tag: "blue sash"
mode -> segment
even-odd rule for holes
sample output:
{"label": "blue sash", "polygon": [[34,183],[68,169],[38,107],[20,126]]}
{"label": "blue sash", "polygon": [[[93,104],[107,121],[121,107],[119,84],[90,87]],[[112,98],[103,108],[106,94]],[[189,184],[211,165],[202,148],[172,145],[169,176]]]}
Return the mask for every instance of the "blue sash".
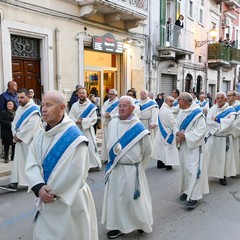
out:
{"label": "blue sash", "polygon": [[136,99],[134,103],[136,105],[140,103],[139,100]]}
{"label": "blue sash", "polygon": [[163,137],[167,143],[171,145],[173,141],[174,137],[173,132],[173,130],[170,135],[166,132],[163,126],[159,117],[158,118],[159,129]]}
{"label": "blue sash", "polygon": [[203,107],[209,102],[205,100],[206,101],[200,102],[199,101],[199,106],[202,107]]}
{"label": "blue sash", "polygon": [[175,101],[174,101],[173,105],[175,108],[178,104],[178,100],[177,100]]}
{"label": "blue sash", "polygon": [[200,101],[198,100],[194,102],[199,105],[200,103]]}
{"label": "blue sash", "polygon": [[239,105],[234,108],[237,113],[239,113],[240,109],[240,105]]}
{"label": "blue sash", "polygon": [[55,167],[63,154],[70,145],[80,136],[84,136],[83,134],[78,127],[74,125],[74,126],[69,127],[58,140],[48,153],[44,160],[43,161],[43,165],[44,180],[46,184],[52,172]]}
{"label": "blue sash", "polygon": [[236,111],[235,110],[232,106],[231,108],[229,108],[225,110],[221,113],[216,116],[216,122],[220,123],[220,119],[225,117],[229,114]]}
{"label": "blue sash", "polygon": [[143,105],[140,106],[140,111],[143,111],[147,109],[148,108],[153,107],[157,107],[159,106],[155,103],[157,102],[155,102],[151,100],[151,101],[148,102]]}
{"label": "blue sash", "polygon": [[33,107],[30,107],[23,112],[23,113],[16,124],[15,130],[19,129],[21,125],[24,121],[25,120],[29,117],[33,115],[35,113],[39,113],[40,116],[40,111],[39,107],[35,106],[31,106]]}
{"label": "blue sash", "polygon": [[109,108],[105,111],[109,113],[111,112],[118,106],[119,102],[119,100],[118,100],[110,106],[108,107]]}
{"label": "blue sash", "polygon": [[88,107],[81,113],[80,118],[86,118],[95,107],[96,110],[96,106],[92,103],[90,103]]}
{"label": "blue sash", "polygon": [[200,114],[203,114],[202,110],[199,108],[197,108],[191,112],[182,122],[180,126],[180,131],[184,130],[188,129],[187,128],[195,117]]}
{"label": "blue sash", "polygon": [[114,152],[114,148],[117,143],[120,143],[122,147],[122,151],[124,151],[124,148],[132,141],[142,132],[146,129],[142,123],[140,122],[136,124],[130,129],[126,132],[125,133],[111,148],[109,152],[109,158],[110,160],[108,164],[107,163],[106,172],[107,172],[112,165],[117,155]]}

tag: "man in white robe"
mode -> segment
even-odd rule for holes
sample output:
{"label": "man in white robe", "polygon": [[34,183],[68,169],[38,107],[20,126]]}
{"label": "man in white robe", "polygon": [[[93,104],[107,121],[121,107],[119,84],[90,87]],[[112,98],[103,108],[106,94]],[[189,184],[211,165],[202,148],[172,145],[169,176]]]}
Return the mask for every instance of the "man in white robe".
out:
{"label": "man in white robe", "polygon": [[229,106],[231,106],[235,109],[236,113],[236,118],[233,123],[232,127],[232,131],[233,139],[232,138],[233,144],[234,156],[236,163],[236,167],[237,175],[239,175],[240,173],[240,152],[239,154],[240,148],[240,102],[238,101],[237,100],[237,96],[236,92],[232,90],[227,92],[227,100],[229,104]]}
{"label": "man in white robe", "polygon": [[97,220],[94,201],[89,187],[86,182],[89,166],[89,153],[87,145],[87,139],[72,120],[65,113],[67,105],[66,97],[61,93],[57,91],[50,91],[43,97],[42,104],[42,112],[44,121],[47,123],[36,135],[30,147],[25,170],[29,181],[29,191],[31,188],[37,197],[35,204],[36,210],[35,214],[33,240],[68,240],[98,240]]}
{"label": "man in white robe", "polygon": [[179,199],[183,201],[187,200],[186,207],[188,209],[193,209],[197,206],[198,200],[202,199],[203,195],[209,193],[209,189],[207,176],[206,167],[203,156],[203,152],[204,138],[206,129],[206,125],[204,115],[200,108],[196,103],[192,103],[192,96],[186,92],[182,92],[178,98],[180,110],[177,119],[176,127],[177,145],[179,150],[180,170],[180,193],[182,193]]}
{"label": "man in white robe", "polygon": [[158,160],[157,165],[158,168],[166,168],[166,170],[170,170],[172,169],[172,165],[179,165],[178,151],[176,147],[176,141],[175,137],[173,133],[176,121],[175,120],[173,113],[171,109],[173,105],[174,100],[172,96],[167,96],[164,102],[159,110],[158,121],[158,130],[155,137],[153,144],[152,159],[156,159]]}
{"label": "man in white robe", "polygon": [[204,94],[200,94],[199,97],[199,103],[198,103],[200,107],[205,115],[206,116],[209,110],[209,102],[205,99],[205,95]]}
{"label": "man in white robe", "polygon": [[150,134],[152,142],[154,141],[155,135],[157,131],[158,123],[158,111],[159,109],[157,103],[153,100],[148,97],[148,91],[144,89],[140,91],[140,101],[139,99],[140,105],[140,116],[139,118],[140,120],[146,128],[147,129],[150,131]]}
{"label": "man in white robe", "polygon": [[119,117],[111,121],[109,125],[109,133],[108,149],[110,158],[107,167],[105,175],[105,186],[102,216],[102,223],[106,224],[106,228],[110,230],[107,235],[111,240],[119,236],[137,230],[141,233],[144,232],[148,233],[152,232],[153,217],[152,216],[152,205],[151,198],[145,173],[145,171],[151,155],[151,142],[149,132],[134,114],[134,102],[132,98],[128,96],[124,96],[120,98],[119,107]]}
{"label": "man in white robe", "polygon": [[98,151],[97,147],[95,131],[94,130],[94,125],[97,121],[97,114],[96,110],[97,110],[96,106],[87,98],[87,93],[86,89],[82,88],[81,88],[77,90],[77,94],[79,98],[79,101],[78,101],[73,104],[69,113],[69,117],[73,119],[73,120],[84,134],[87,138],[89,141],[88,148],[89,146],[89,162],[90,160],[89,167],[91,168],[95,168],[99,171],[101,169],[102,165]]}
{"label": "man in white robe", "polygon": [[236,168],[233,146],[232,137],[232,128],[236,115],[235,109],[227,104],[226,94],[223,92],[218,92],[216,95],[216,104],[211,107],[208,113],[206,120],[207,125],[206,146],[206,152],[205,157],[207,162],[208,168],[208,176],[218,178],[221,185],[227,185],[227,181],[226,177],[235,176],[237,175]]}
{"label": "man in white robe", "polygon": [[101,114],[103,126],[103,134],[101,150],[101,161],[105,162],[106,164],[108,161],[107,143],[108,141],[108,125],[112,119],[117,118],[118,116],[118,106],[119,100],[117,96],[117,92],[116,89],[110,89],[108,93],[109,97],[110,98],[106,101],[105,101],[101,110]]}
{"label": "man in white robe", "polygon": [[15,151],[13,164],[11,174],[10,184],[4,186],[0,186],[0,189],[8,191],[17,191],[19,186],[27,187],[28,183],[27,178],[25,172],[25,165],[30,143],[31,143],[35,133],[41,126],[41,119],[39,107],[37,105],[30,101],[29,94],[27,89],[20,89],[18,93],[18,100],[20,105],[17,110],[12,125],[13,140],[16,144],[15,147]]}

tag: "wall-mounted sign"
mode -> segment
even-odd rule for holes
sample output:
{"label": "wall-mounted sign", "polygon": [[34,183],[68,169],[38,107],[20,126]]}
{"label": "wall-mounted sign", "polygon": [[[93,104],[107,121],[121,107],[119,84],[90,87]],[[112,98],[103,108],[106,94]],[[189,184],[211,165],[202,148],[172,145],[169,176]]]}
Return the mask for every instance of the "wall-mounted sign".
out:
{"label": "wall-mounted sign", "polygon": [[115,40],[115,39],[114,35],[110,33],[106,33],[105,35],[101,37],[102,36],[93,36],[93,49],[95,50],[108,52],[117,53],[123,53],[123,43],[124,42]]}

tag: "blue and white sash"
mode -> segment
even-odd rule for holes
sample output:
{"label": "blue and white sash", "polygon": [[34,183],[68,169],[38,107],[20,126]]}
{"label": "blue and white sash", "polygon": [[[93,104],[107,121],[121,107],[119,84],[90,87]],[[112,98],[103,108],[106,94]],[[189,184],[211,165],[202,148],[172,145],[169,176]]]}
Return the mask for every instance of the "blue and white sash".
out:
{"label": "blue and white sash", "polygon": [[[125,153],[135,144],[146,135],[150,133],[149,132],[140,121],[132,127],[123,134],[121,138],[116,141],[110,148],[109,153],[109,162],[107,165],[105,174],[104,178],[106,183],[108,179],[108,177],[110,173],[114,168]],[[117,144],[121,144],[122,149],[121,150],[121,151],[117,156],[114,152],[114,148]]]}
{"label": "blue and white sash", "polygon": [[236,113],[235,109],[232,107],[231,107],[227,109],[222,112],[216,116],[216,122],[220,123],[220,119],[223,118],[227,117],[228,115],[234,112]]}
{"label": "blue and white sash", "polygon": [[194,102],[199,105],[201,103],[199,102],[201,101],[197,100]]}
{"label": "blue and white sash", "polygon": [[193,110],[182,122],[180,126],[180,131],[184,130],[184,131],[198,118],[202,115],[203,115],[203,113],[201,109],[199,108],[197,108]]}
{"label": "blue and white sash", "polygon": [[203,102],[199,102],[199,106],[202,107],[207,106],[205,105],[209,102],[205,100]]}
{"label": "blue and white sash", "polygon": [[151,100],[151,101],[148,102],[142,105],[140,105],[140,111],[144,111],[150,109],[150,108],[154,108],[154,107],[158,108],[158,107],[157,103]]}
{"label": "blue and white sash", "polygon": [[235,110],[237,114],[237,116],[240,112],[240,105],[236,105],[238,106],[234,107]]}
{"label": "blue and white sash", "polygon": [[134,102],[135,106],[136,105],[140,104],[139,100],[137,98]]}
{"label": "blue and white sash", "polygon": [[163,137],[167,144],[168,143],[170,146],[172,143],[174,138],[173,131],[169,134],[167,132],[164,128],[163,124],[162,124],[159,116],[158,119],[159,129]]}
{"label": "blue and white sash", "polygon": [[178,104],[178,100],[176,100],[175,102],[174,100],[173,107],[176,107]]}
{"label": "blue and white sash", "polygon": [[[78,138],[85,135],[83,135],[83,134],[77,126],[73,125],[74,126],[70,126],[61,136],[48,153],[43,161],[42,167],[43,165],[44,180],[46,184],[52,172],[63,154],[74,141]],[[84,140],[86,141],[87,140],[84,136]]]}
{"label": "blue and white sash", "polygon": [[34,105],[35,106],[31,106],[24,111],[19,119],[16,124],[15,129],[16,131],[28,121],[30,117],[36,113],[39,113],[37,114],[41,115],[40,112],[40,111],[39,107],[38,107]]}
{"label": "blue and white sash", "polygon": [[112,105],[107,108],[106,112],[110,113],[111,112],[118,106],[119,102],[119,100],[117,100],[117,101],[112,104]]}
{"label": "blue and white sash", "polygon": [[85,118],[91,115],[93,111],[97,109],[97,107],[92,103],[90,103],[85,110],[81,113],[80,118]]}

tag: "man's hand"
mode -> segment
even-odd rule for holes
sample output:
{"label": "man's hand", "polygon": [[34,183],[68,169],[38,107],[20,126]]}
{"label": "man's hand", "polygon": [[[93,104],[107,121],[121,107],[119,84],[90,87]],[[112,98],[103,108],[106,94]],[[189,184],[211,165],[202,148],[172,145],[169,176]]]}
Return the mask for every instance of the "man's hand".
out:
{"label": "man's hand", "polygon": [[13,140],[14,143],[18,142],[22,142],[21,138],[20,140],[16,135],[14,135]]}
{"label": "man's hand", "polygon": [[104,118],[110,118],[110,116],[111,118],[110,113],[107,112],[104,116],[106,117]]}
{"label": "man's hand", "polygon": [[179,141],[182,142],[185,140],[185,133],[181,131],[178,131],[176,134],[178,138]]}
{"label": "man's hand", "polygon": [[44,202],[46,203],[50,203],[54,201],[55,196],[54,195],[49,193],[50,192],[50,188],[46,185],[45,185],[40,188],[42,189],[40,189],[38,194],[40,199]]}
{"label": "man's hand", "polygon": [[76,122],[76,124],[81,124],[82,122],[82,118],[79,118]]}
{"label": "man's hand", "polygon": [[150,129],[154,129],[157,125],[155,124],[150,124]]}

